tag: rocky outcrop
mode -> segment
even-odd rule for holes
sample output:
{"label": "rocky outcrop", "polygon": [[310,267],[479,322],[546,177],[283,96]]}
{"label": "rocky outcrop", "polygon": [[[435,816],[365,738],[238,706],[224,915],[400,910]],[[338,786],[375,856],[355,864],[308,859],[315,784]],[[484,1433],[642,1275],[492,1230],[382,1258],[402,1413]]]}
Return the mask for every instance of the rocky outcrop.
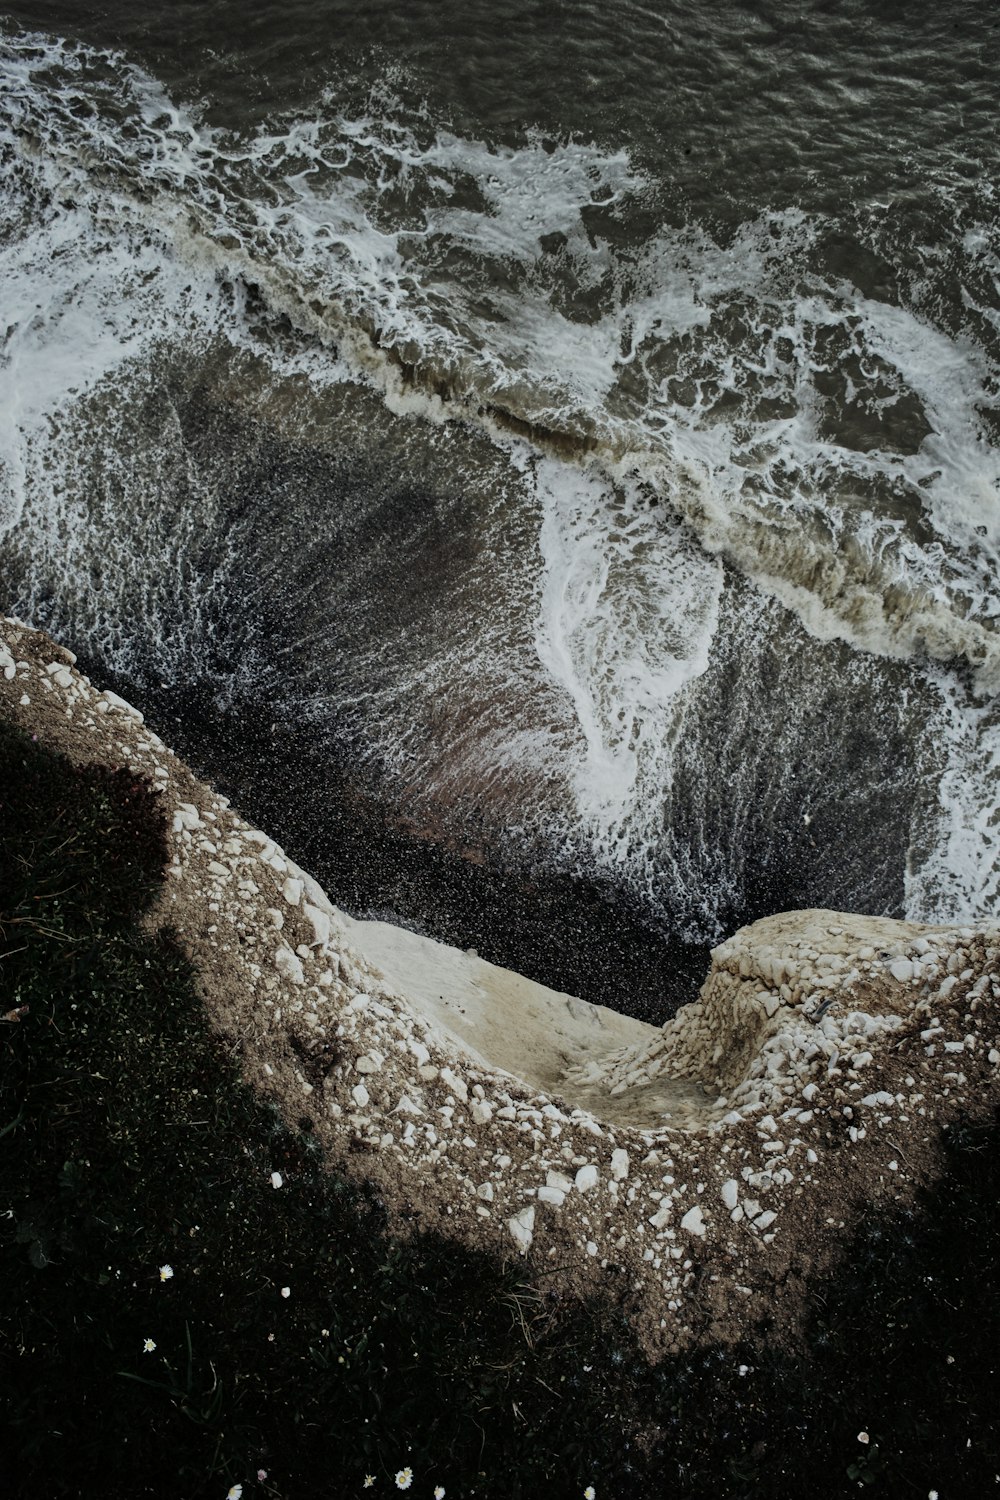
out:
{"label": "rocky outcrop", "polygon": [[833,1263],[856,1211],[907,1200],[938,1169],[940,1128],[961,1113],[986,1111],[1000,1099],[1000,931],[957,926],[928,927],[823,911],[784,913],[744,929],[717,948],[701,996],[658,1029],[555,992],[477,958],[388,925],[351,920],[267,835],[252,828],[172,754],[127,703],[78,674],[72,656],[43,635],[11,621],[0,623],[0,706],[7,716],[76,760],[128,765],[160,789],[169,830],[169,877],[154,920],[173,927],[197,968],[210,1022],[239,1050],[245,1075],[297,1125],[305,1114],[333,1164],[375,1183],[400,1229],[415,1224],[522,1259],[568,1289],[612,1292],[653,1348],[736,1336],[759,1315],[794,1322],[809,1274]]}

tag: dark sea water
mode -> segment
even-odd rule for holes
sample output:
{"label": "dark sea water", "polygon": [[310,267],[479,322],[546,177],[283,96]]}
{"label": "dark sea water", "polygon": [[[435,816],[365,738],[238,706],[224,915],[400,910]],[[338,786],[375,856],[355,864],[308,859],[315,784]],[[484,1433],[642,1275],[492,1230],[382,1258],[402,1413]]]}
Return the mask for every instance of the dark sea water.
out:
{"label": "dark sea water", "polygon": [[664,1014],[698,983],[707,946],[741,923],[790,906],[826,905],[933,921],[998,913],[1000,852],[1000,441],[999,18],[988,6],[576,4],[215,4],[30,4],[0,11],[0,607],[54,631],[303,861],[352,912],[398,919],[558,985],[652,1017]]}

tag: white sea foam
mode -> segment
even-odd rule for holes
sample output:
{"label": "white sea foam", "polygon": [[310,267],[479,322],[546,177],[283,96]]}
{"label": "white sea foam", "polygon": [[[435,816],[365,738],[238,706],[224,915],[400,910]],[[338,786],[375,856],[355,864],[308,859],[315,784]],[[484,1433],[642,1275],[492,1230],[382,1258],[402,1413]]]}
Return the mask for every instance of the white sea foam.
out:
{"label": "white sea foam", "polygon": [[616,492],[600,477],[548,460],[535,469],[543,512],[539,541],[546,570],[536,630],[536,647],[541,663],[569,699],[583,742],[571,775],[578,813],[604,863],[615,864],[656,845],[655,827],[672,777],[672,752],[680,691],[705,671],[717,621],[723,570],[702,552],[676,520],[664,519],[650,505],[651,496],[635,484]]}
{"label": "white sea foam", "polygon": [[[647,186],[623,153],[526,137],[518,149],[462,139],[411,116],[388,93],[372,99],[372,113],[347,119],[328,96],[311,119],[283,120],[245,140],[210,130],[128,63],[34,39],[6,47],[15,153],[27,138],[76,189],[86,192],[91,158],[101,162],[98,197],[133,223],[139,287],[143,231],[161,236],[166,254],[196,276],[239,275],[261,288],[271,308],[328,341],[369,378],[398,391],[400,359],[463,412],[516,420],[596,449],[612,469],[626,462],[671,496],[707,550],[723,553],[798,611],[810,629],[892,655],[965,656],[991,690],[1000,680],[993,583],[1000,560],[1000,462],[982,429],[981,413],[996,406],[994,363],[969,336],[945,332],[925,315],[825,280],[810,264],[811,247],[825,227],[794,213],[764,215],[721,247],[702,231],[673,232],[625,254],[606,235]],[[98,309],[105,322],[90,345],[127,348],[134,335],[113,313]],[[878,442],[859,441],[839,418],[845,409],[878,424]],[[56,208],[45,231],[54,241],[78,231]],[[89,92],[99,108],[75,108]]]}
{"label": "white sea foam", "polygon": [[987,920],[1000,911],[1000,811],[997,794],[1000,787],[1000,715],[996,704],[972,700],[966,687],[941,670],[931,672],[942,704],[931,726],[944,767],[939,780],[936,826],[923,830],[923,855],[906,873],[906,917],[915,921]]}
{"label": "white sea foam", "polygon": [[[278,120],[247,139],[212,130],[124,59],[35,36],[0,45],[7,111],[0,130],[8,214],[0,249],[7,331],[0,368],[0,443],[10,493],[0,523],[14,527],[28,492],[58,484],[74,407],[124,372],[165,351],[229,343],[319,386],[348,376],[373,383],[397,410],[443,420],[453,411],[509,439],[509,425],[562,439],[566,458],[517,459],[533,471],[541,525],[531,668],[493,640],[497,702],[524,703],[539,680],[560,710],[553,735],[513,714],[454,731],[450,762],[456,786],[472,768],[505,784],[527,763],[564,780],[600,860],[619,865],[653,844],[652,823],[673,775],[672,751],[685,704],[707,663],[717,622],[722,555],[797,612],[810,631],[893,657],[966,658],[984,690],[1000,685],[996,579],[1000,555],[1000,461],[983,421],[997,407],[995,359],[974,332],[938,326],[926,296],[907,306],[877,301],[816,271],[812,253],[823,226],[794,213],[766,214],[720,244],[703,230],[670,231],[639,247],[621,227],[648,187],[625,154],[578,142],[547,143],[527,132],[518,148],[461,139],[381,93],[366,114],[347,119],[329,95],[309,119]],[[997,897],[993,841],[997,762],[991,718],[936,676],[952,757],[941,785],[940,839],[909,877],[911,915],[985,910]],[[966,233],[971,308],[986,328],[995,318],[986,292],[996,243],[989,227]],[[484,658],[468,645],[451,664],[472,693]],[[72,526],[63,507],[47,540],[55,558]],[[432,693],[439,662],[416,671],[411,691]],[[308,339],[281,337],[278,314]]]}

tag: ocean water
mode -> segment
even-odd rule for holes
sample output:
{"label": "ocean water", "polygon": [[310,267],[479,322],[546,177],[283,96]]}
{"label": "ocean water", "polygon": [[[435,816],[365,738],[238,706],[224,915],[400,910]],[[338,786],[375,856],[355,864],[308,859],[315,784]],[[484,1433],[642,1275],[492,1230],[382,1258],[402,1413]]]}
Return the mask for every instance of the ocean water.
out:
{"label": "ocean water", "polygon": [[946,3],[917,16],[886,5],[527,4],[174,4],[148,15],[138,6],[34,3],[0,11],[0,607],[57,633],[315,871],[352,911],[397,919],[606,1002],[658,1016],[690,991],[706,948],[740,923],[792,906],[825,905],[932,921],[997,915],[1000,848],[1000,233],[998,229],[1000,25],[988,8]]}

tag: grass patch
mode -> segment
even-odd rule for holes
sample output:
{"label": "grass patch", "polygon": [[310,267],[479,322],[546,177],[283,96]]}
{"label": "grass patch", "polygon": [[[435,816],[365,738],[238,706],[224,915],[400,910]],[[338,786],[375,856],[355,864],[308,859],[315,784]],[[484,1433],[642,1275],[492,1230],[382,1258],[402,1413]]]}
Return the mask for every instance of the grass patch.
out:
{"label": "grass patch", "polygon": [[228,1487],[295,1500],[359,1493],[371,1473],[373,1494],[395,1493],[396,1471],[413,1468],[413,1495],[576,1498],[592,1483],[599,1497],[834,1497],[858,1492],[962,1500],[995,1492],[1000,1294],[997,1270],[1000,1134],[992,1122],[950,1132],[950,1174],[919,1211],[866,1223],[850,1249],[842,1275],[818,1291],[805,1358],[793,1358],[766,1338],[649,1367],[610,1308],[566,1305],[545,1283],[427,1235],[400,1244],[387,1235],[379,1201],[323,1169],[306,1116],[291,1131],[240,1082],[234,1058],[209,1034],[186,961],[168,933],[152,937],[140,924],[161,882],[166,846],[156,795],[125,771],[80,770],[7,727],[0,727],[0,1014],[0,1132],[0,1457],[7,1496],[225,1496]]}

